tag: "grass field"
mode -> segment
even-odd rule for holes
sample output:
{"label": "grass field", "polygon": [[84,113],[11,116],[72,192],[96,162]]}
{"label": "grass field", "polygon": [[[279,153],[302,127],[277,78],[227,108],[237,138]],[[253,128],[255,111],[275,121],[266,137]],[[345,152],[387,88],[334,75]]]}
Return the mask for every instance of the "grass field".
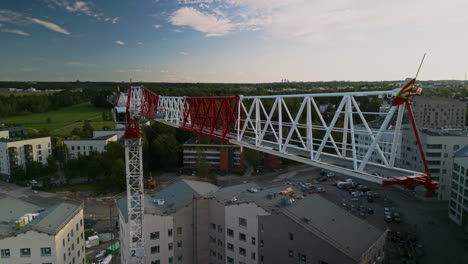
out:
{"label": "grass field", "polygon": [[9,95],[18,96],[32,96],[45,95],[49,95],[57,92],[54,91],[52,92],[0,92],[0,96],[11,96]]}
{"label": "grass field", "polygon": [[[104,121],[102,118],[102,111],[109,111],[109,109],[97,108],[88,103],[67,107],[59,110],[42,113],[10,117],[0,119],[4,122],[35,129],[48,128],[54,135],[65,136],[69,135],[70,131],[77,127],[81,127],[84,120],[90,120],[94,129],[102,129],[103,126],[107,126],[114,129],[114,121]],[[47,123],[47,118],[51,118],[51,122]]]}

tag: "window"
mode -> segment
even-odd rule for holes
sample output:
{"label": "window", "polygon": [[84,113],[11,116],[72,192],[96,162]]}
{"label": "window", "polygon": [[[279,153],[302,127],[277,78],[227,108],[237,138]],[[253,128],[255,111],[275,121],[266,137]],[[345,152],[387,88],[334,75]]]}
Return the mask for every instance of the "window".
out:
{"label": "window", "polygon": [[227,263],[232,264],[234,263],[234,259],[230,257],[227,257]]}
{"label": "window", "polygon": [[79,229],[79,224],[77,222],[76,227],[76,231],[80,230]]}
{"label": "window", "polygon": [[300,261],[305,262],[306,262],[306,255],[300,254],[298,254],[299,258]]}
{"label": "window", "polygon": [[160,260],[153,260],[152,262],[151,260],[151,264],[160,264]]}
{"label": "window", "polygon": [[218,259],[221,260],[223,259],[223,255],[219,253],[218,254]]}
{"label": "window", "polygon": [[20,256],[23,257],[30,257],[31,255],[31,249],[29,248],[21,248],[20,251]]}
{"label": "window", "polygon": [[264,247],[264,241],[262,240],[260,240],[260,247]]}
{"label": "window", "polygon": [[151,254],[155,254],[160,253],[160,246],[154,246],[150,248],[151,252]]}
{"label": "window", "polygon": [[1,258],[10,258],[10,250],[8,249],[1,249]]}
{"label": "window", "polygon": [[41,149],[41,144],[38,144],[37,147],[37,149]]}
{"label": "window", "polygon": [[[90,146],[90,151],[94,150],[93,149],[93,146]],[[159,260],[158,259],[158,261],[159,261]]]}
{"label": "window", "polygon": [[223,228],[219,225],[218,226],[218,232],[221,233],[223,232]]}
{"label": "window", "polygon": [[233,237],[234,235],[234,231],[231,229],[227,229],[227,234],[228,236]]}
{"label": "window", "polygon": [[212,223],[210,223],[210,226],[212,230],[216,230],[216,224]]}
{"label": "window", "polygon": [[209,236],[210,243],[216,244],[216,238],[211,236]]}
{"label": "window", "polygon": [[168,245],[168,249],[169,251],[173,250],[173,243],[169,243]]}
{"label": "window", "polygon": [[41,248],[41,256],[51,256],[51,248],[49,247],[45,247],[47,248]]}
{"label": "window", "polygon": [[254,261],[256,258],[256,253],[254,252],[251,253],[251,257]]}
{"label": "window", "polygon": [[294,254],[293,250],[288,250],[288,255],[291,259],[294,255]]}
{"label": "window", "polygon": [[246,241],[246,235],[242,233],[239,233],[239,239],[242,241]]}
{"label": "window", "polygon": [[219,246],[223,246],[223,244],[222,240],[218,239],[217,244]]}
{"label": "window", "polygon": [[168,261],[169,261],[170,264],[173,263],[173,257],[169,257]]}
{"label": "window", "polygon": [[182,227],[178,227],[177,230],[177,234],[180,235],[182,234]]}
{"label": "window", "polygon": [[171,237],[172,237],[173,231],[173,229],[168,229],[168,236]]}
{"label": "window", "polygon": [[245,256],[246,254],[246,250],[244,248],[240,247],[239,248],[239,254]]}
{"label": "window", "polygon": [[151,232],[150,235],[150,239],[152,240],[159,239],[159,232]]}
{"label": "window", "polygon": [[234,249],[234,245],[230,243],[227,243],[227,249],[231,251],[235,250]]}
{"label": "window", "polygon": [[71,146],[71,150],[75,150],[74,146]]}
{"label": "window", "polygon": [[75,236],[74,235],[74,232],[72,228],[71,233],[71,237]]}
{"label": "window", "polygon": [[252,237],[251,240],[252,245],[256,245],[256,238],[254,237]]}
{"label": "window", "polygon": [[77,146],[77,150],[80,150],[80,146]]}
{"label": "window", "polygon": [[216,257],[216,251],[210,250],[210,256],[215,257]]}
{"label": "window", "polygon": [[239,217],[239,226],[243,227],[247,227],[247,220],[244,218]]}
{"label": "window", "polygon": [[177,243],[177,247],[180,248],[182,247],[182,241],[180,241]]}
{"label": "window", "polygon": [[289,233],[289,240],[294,240],[294,234],[293,233]]}

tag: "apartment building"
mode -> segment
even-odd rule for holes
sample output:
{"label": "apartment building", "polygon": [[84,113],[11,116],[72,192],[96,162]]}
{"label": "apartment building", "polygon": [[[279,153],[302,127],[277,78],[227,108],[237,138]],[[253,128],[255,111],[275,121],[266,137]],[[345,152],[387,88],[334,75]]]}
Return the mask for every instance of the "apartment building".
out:
{"label": "apartment building", "polygon": [[453,155],[453,166],[452,177],[451,190],[448,213],[451,220],[457,224],[464,227],[465,231],[468,232],[468,144],[456,151]]}
{"label": "apartment building", "polygon": [[19,199],[4,196],[0,198],[0,207],[3,211],[0,215],[0,263],[5,264],[31,263],[44,264],[48,263],[57,264],[85,264],[85,244],[83,220],[83,206],[66,202],[58,203],[52,206],[45,207],[36,205]]}
{"label": "apartment building", "polygon": [[47,158],[52,154],[50,137],[44,137],[28,139],[15,139],[10,137],[9,133],[3,133],[3,136],[0,136],[0,174],[11,175],[12,166],[17,165],[24,166],[27,162],[32,161],[36,161],[41,162],[46,165],[47,161]]}
{"label": "apartment building", "polygon": [[419,127],[424,128],[463,128],[465,125],[465,120],[467,104],[464,102],[456,100],[435,98],[423,96],[419,96],[414,98],[413,107],[414,113],[416,121]]}
{"label": "apartment building", "polygon": [[95,137],[91,139],[71,140],[64,140],[63,142],[65,146],[66,146],[68,150],[68,154],[69,158],[76,158],[81,155],[85,156],[94,151],[99,153],[104,152],[107,145],[111,142],[115,142],[118,140],[118,136],[116,134],[107,135],[103,136]]}
{"label": "apartment building", "polygon": [[[438,200],[449,200],[452,181],[453,153],[461,147],[468,144],[468,131],[461,129],[421,129],[420,134],[421,140],[424,147],[429,168],[434,180],[439,182],[439,187],[436,192]],[[397,166],[415,171],[424,172],[424,167],[413,130],[409,127],[405,127],[402,131],[402,143],[401,158]]]}
{"label": "apartment building", "polygon": [[[187,180],[182,180],[171,185],[150,195],[145,195],[144,200],[144,220],[143,225],[145,245],[145,263],[150,264],[195,263],[197,259],[199,263],[207,263],[208,255],[208,216],[208,200],[205,198],[219,189],[214,185],[203,182]],[[118,200],[121,253],[121,263],[128,263],[129,257],[129,245],[128,247],[129,236],[127,214],[127,199],[125,197]]]}
{"label": "apartment building", "polygon": [[[364,126],[355,126],[355,132],[356,155],[361,158],[362,158],[366,155],[369,148],[373,141],[371,137]],[[395,129],[387,129],[383,134],[379,141],[379,145],[386,159],[390,161],[390,156],[393,144],[393,140],[395,133]],[[375,150],[370,157],[369,161],[374,163],[383,164],[381,156]],[[401,136],[396,143],[397,148],[394,150],[396,151],[395,162],[401,158]],[[376,135],[379,130],[379,127],[373,126],[372,127],[373,123],[368,124],[372,126],[370,128],[374,136]],[[377,125],[380,126],[381,122]]]}
{"label": "apartment building", "polygon": [[222,171],[226,171],[243,168],[243,155],[240,146],[228,144],[196,144],[188,143],[183,145],[183,164],[185,168],[195,168],[200,159],[205,159],[212,169],[216,169]]}

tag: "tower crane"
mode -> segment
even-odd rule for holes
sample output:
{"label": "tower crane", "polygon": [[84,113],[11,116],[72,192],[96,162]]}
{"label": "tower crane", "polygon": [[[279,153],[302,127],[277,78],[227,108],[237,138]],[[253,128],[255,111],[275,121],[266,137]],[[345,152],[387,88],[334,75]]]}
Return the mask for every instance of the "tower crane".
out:
{"label": "tower crane", "polygon": [[[403,88],[385,91],[370,91],[326,93],[250,96],[198,97],[174,96],[160,96],[142,86],[130,86],[126,95],[119,92],[114,100],[116,114],[126,118],[125,147],[129,241],[129,256],[134,263],[144,263],[144,239],[143,226],[144,204],[142,156],[142,141],[140,120],[144,118],[227,142],[336,172],[387,186],[396,184],[411,189],[422,185],[430,195],[437,187],[438,183],[433,181],[428,167],[411,106],[414,97],[420,95],[421,90],[413,91],[415,79],[411,79]],[[401,128],[405,107],[408,112],[424,165],[425,173],[395,167],[395,161],[398,155],[397,148],[401,141]],[[361,97],[371,97],[392,98],[389,105],[378,112],[362,112],[357,99]],[[327,121],[320,104],[326,97],[337,104],[327,106],[334,108],[334,113]],[[378,116],[381,123],[376,130],[369,126],[369,116]],[[361,145],[356,142],[356,137],[363,135],[370,139],[370,145]],[[372,155],[378,155],[379,161],[370,161]],[[364,151],[365,155],[359,155],[357,149]],[[387,140],[382,140],[385,135]]]}

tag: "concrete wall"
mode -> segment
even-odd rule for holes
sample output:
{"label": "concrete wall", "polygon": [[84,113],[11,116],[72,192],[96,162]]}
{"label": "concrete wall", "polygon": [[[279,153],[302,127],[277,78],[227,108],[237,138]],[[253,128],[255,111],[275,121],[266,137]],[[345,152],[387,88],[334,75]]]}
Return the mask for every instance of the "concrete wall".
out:
{"label": "concrete wall", "polygon": [[180,209],[173,215],[174,223],[173,222],[174,230],[174,234],[173,238],[174,244],[174,263],[188,264],[193,263],[193,245],[194,247],[193,238],[193,231],[192,224],[193,214],[192,205],[190,204]]}
{"label": "concrete wall", "polygon": [[451,192],[449,202],[449,209],[448,207],[449,218],[457,224],[464,227],[464,228],[468,233],[468,157],[455,157],[453,160],[454,165],[452,175]]}
{"label": "concrete wall", "polygon": [[[243,262],[244,263],[258,263],[258,217],[269,214],[254,203],[242,203],[238,204],[225,205],[225,225],[226,233],[225,237],[226,247],[226,258],[233,258],[235,263]],[[247,226],[245,227],[239,225],[239,218],[243,218],[247,220]],[[228,243],[234,244],[234,251],[227,250]],[[245,234],[247,239],[243,242],[240,238],[240,233]],[[228,229],[234,230],[234,236],[228,236]],[[246,250],[245,256],[240,253],[240,247]],[[252,257],[254,253],[255,258]]]}
{"label": "concrete wall", "polygon": [[[225,211],[224,204],[216,199],[213,198],[209,200],[209,220],[204,224],[208,230],[208,234],[206,243],[209,247],[208,250],[208,254],[209,262],[204,263],[208,263],[219,264],[226,263],[226,258],[225,254],[226,250],[225,235],[226,237],[225,218]],[[217,242],[215,243],[209,243],[209,237],[214,237]],[[216,228],[212,228],[211,224],[215,224]]]}
{"label": "concrete wall", "polygon": [[38,138],[14,141],[0,141],[0,173],[3,174],[10,175],[11,173],[9,154],[8,149],[12,147],[16,148],[18,165],[24,165],[26,161],[25,150],[26,145],[32,145],[32,160],[41,162],[46,165],[47,159],[51,154],[51,144],[50,137],[44,137]]}
{"label": "concrete wall", "polygon": [[0,131],[0,139],[3,138],[4,138],[8,139],[9,137],[9,131],[7,130],[2,130],[4,131]]}
{"label": "concrete wall", "polygon": [[[30,263],[52,263],[56,264],[67,263],[72,263],[74,257],[76,264],[84,264],[85,258],[84,238],[83,215],[83,209],[81,209],[79,213],[72,218],[55,236],[35,231],[29,231],[14,237],[10,237],[0,240],[0,249],[10,249],[11,258],[0,258],[0,263],[5,264]],[[31,257],[20,257],[20,248],[31,248]],[[41,256],[41,248],[46,248],[51,247],[51,256]],[[75,229],[78,223],[78,231]],[[71,236],[72,231],[73,229],[73,236]],[[68,236],[71,238],[68,240]]]}

